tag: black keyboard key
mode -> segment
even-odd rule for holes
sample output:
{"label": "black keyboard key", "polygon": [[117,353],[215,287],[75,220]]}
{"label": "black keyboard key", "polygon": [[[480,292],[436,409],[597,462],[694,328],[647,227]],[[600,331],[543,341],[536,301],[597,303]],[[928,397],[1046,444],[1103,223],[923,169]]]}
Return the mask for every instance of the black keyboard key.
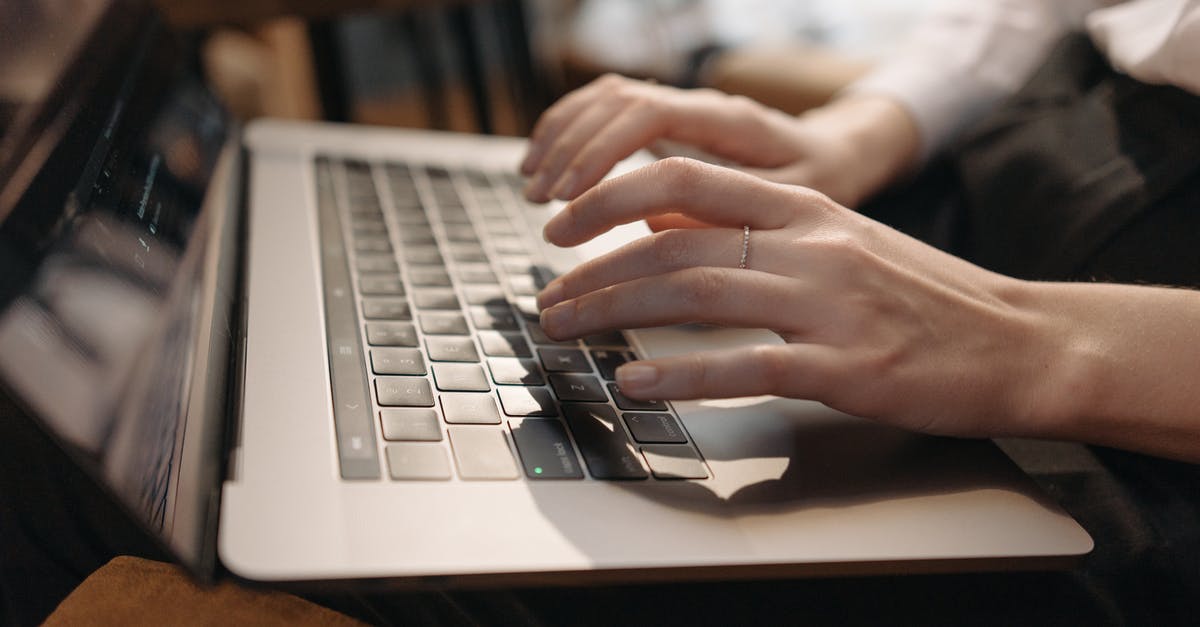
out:
{"label": "black keyboard key", "polygon": [[488,358],[488,365],[493,381],[499,385],[515,385],[538,386],[545,384],[545,379],[535,361],[531,359],[499,358]]}
{"label": "black keyboard key", "polygon": [[452,285],[450,277],[444,268],[433,266],[412,266],[408,268],[407,274],[410,282],[413,286],[432,287],[449,287]]}
{"label": "black keyboard key", "polygon": [[486,392],[490,390],[490,386],[481,366],[476,364],[446,363],[434,363],[432,367],[435,382],[439,390],[444,391]]}
{"label": "black keyboard key", "polygon": [[562,424],[556,419],[528,418],[510,422],[512,436],[527,477],[534,479],[583,479],[583,473],[572,445]]}
{"label": "black keyboard key", "polygon": [[417,335],[413,324],[405,322],[371,322],[366,324],[367,342],[374,346],[390,346],[413,347],[418,346]]}
{"label": "black keyboard key", "polygon": [[498,480],[517,479],[519,475],[511,450],[502,431],[494,428],[466,427],[452,427],[448,431],[455,460],[461,478],[465,480]]}
{"label": "black keyboard key", "polygon": [[380,405],[385,406],[414,407],[434,407],[434,398],[429,381],[422,377],[410,377],[393,376],[389,377],[377,377],[376,386],[377,399]]}
{"label": "black keyboard key", "polygon": [[406,293],[402,282],[398,277],[390,275],[380,275],[368,274],[361,277],[359,283],[360,290],[363,295],[370,296],[402,296]]}
{"label": "black keyboard key", "polygon": [[552,397],[549,391],[540,387],[526,387],[505,386],[497,388],[504,412],[509,416],[522,417],[534,416],[545,417],[557,416],[558,412]]}
{"label": "black keyboard key", "polygon": [[527,358],[532,356],[528,343],[520,333],[505,333],[494,331],[479,331],[478,336],[485,354],[494,357],[520,357]]}
{"label": "black keyboard key", "polygon": [[426,370],[424,358],[420,351],[414,348],[375,348],[370,350],[370,356],[373,372],[382,375],[426,375]]}
{"label": "black keyboard key", "polygon": [[593,347],[604,346],[627,347],[629,346],[623,334],[619,331],[611,331],[603,333],[589,335],[582,338],[585,344]]}
{"label": "black keyboard key", "polygon": [[384,439],[391,441],[440,441],[442,437],[439,418],[436,411],[431,409],[384,409],[380,411],[380,416]]}
{"label": "black keyboard key", "polygon": [[467,335],[469,331],[465,319],[461,314],[445,312],[420,313],[419,319],[422,331],[427,334],[434,335]]}
{"label": "black keyboard key", "polygon": [[665,402],[656,400],[650,400],[646,401],[631,399],[623,395],[616,383],[608,383],[609,392],[611,393],[614,401],[619,408],[623,410],[644,411],[667,411],[668,408]]}
{"label": "black keyboard key", "polygon": [[473,341],[470,337],[446,336],[436,336],[427,338],[426,342],[429,358],[433,361],[456,362],[479,362],[480,359]]}
{"label": "black keyboard key", "polygon": [[364,318],[384,320],[411,320],[411,313],[407,302],[400,299],[374,298],[364,298],[362,302],[362,310]]}
{"label": "black keyboard key", "polygon": [[586,404],[564,404],[564,415],[591,475],[598,479],[644,479],[649,476],[638,453],[626,435],[614,411],[608,405]]}
{"label": "black keyboard key", "polygon": [[359,272],[366,273],[385,273],[394,274],[398,272],[398,266],[394,259],[389,255],[360,255],[356,260],[356,267]]}
{"label": "black keyboard key", "polygon": [[470,393],[447,393],[440,396],[445,422],[452,424],[500,424],[500,416],[494,400],[490,394]]}
{"label": "black keyboard key", "polygon": [[668,413],[624,413],[623,418],[634,439],[640,443],[686,443],[687,439],[674,416]]}
{"label": "black keyboard key", "polygon": [[656,479],[706,479],[709,475],[706,467],[691,447],[682,445],[658,444],[642,446],[642,452]]}
{"label": "black keyboard key", "polygon": [[385,451],[391,478],[395,480],[449,480],[452,475],[445,450],[441,445],[426,443],[393,443],[386,446]]}
{"label": "black keyboard key", "polygon": [[550,374],[548,378],[555,393],[560,401],[569,402],[607,402],[608,399],[599,381],[591,375],[571,374]]}
{"label": "black keyboard key", "polygon": [[584,353],[580,350],[565,348],[539,348],[538,352],[543,366],[547,372],[566,372],[591,373],[592,369]]}
{"label": "black keyboard key", "polygon": [[462,309],[457,297],[452,289],[444,288],[418,288],[413,290],[412,296],[415,306],[420,309],[424,309],[458,311]]}
{"label": "black keyboard key", "polygon": [[511,309],[507,307],[486,307],[472,306],[470,312],[474,323],[477,329],[505,331],[518,331],[520,328],[516,318]]}
{"label": "black keyboard key", "polygon": [[625,363],[632,360],[632,356],[627,353],[619,351],[593,350],[591,353],[592,358],[600,372],[602,378],[608,381],[615,381],[615,369]]}

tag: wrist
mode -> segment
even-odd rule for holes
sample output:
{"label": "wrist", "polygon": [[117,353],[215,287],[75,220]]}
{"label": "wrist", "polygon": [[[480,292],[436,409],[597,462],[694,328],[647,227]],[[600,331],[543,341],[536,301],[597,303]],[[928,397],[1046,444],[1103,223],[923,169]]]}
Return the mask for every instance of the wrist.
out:
{"label": "wrist", "polygon": [[834,168],[844,180],[842,204],[855,205],[911,171],[916,166],[919,153],[919,135],[915,122],[903,106],[889,98],[877,96],[848,96],[809,112],[798,118],[799,123],[818,133],[827,135],[837,147]]}

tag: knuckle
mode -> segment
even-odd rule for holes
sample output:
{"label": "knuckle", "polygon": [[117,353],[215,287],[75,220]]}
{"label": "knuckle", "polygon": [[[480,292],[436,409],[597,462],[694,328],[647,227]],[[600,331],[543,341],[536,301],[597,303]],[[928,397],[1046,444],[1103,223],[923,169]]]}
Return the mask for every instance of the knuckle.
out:
{"label": "knuckle", "polygon": [[766,345],[762,345],[752,348],[753,360],[758,364],[759,376],[765,391],[780,391],[785,387],[784,382],[788,380],[791,375],[788,371],[788,367],[783,354],[777,347]]}
{"label": "knuckle", "polygon": [[688,233],[678,228],[660,232],[651,236],[650,248],[653,259],[660,265],[673,268],[682,266],[691,255],[692,249],[692,243]]}
{"label": "knuckle", "polygon": [[688,377],[693,384],[705,389],[709,387],[709,380],[707,363],[703,356],[699,354],[693,354],[688,356],[687,361],[687,367]]}
{"label": "knuckle", "polygon": [[643,94],[636,94],[630,93],[625,96],[629,103],[626,106],[626,113],[638,118],[647,118],[653,120],[660,120],[669,114],[666,104],[658,98]]}
{"label": "knuckle", "polygon": [[610,88],[615,88],[626,84],[629,80],[617,73],[611,72],[607,72],[595,80],[595,84]]}
{"label": "knuckle", "polygon": [[698,311],[708,306],[725,293],[728,283],[725,273],[716,268],[705,267],[686,269],[686,279],[684,283],[683,301],[690,305],[693,311]]}
{"label": "knuckle", "polygon": [[826,267],[842,275],[850,274],[857,275],[857,271],[863,268],[871,255],[861,240],[846,232],[839,232],[825,235],[809,244],[819,255]]}
{"label": "knuckle", "polygon": [[703,164],[696,160],[684,157],[672,156],[656,162],[657,172],[669,192],[675,196],[681,196],[694,189],[703,179],[706,173]]}

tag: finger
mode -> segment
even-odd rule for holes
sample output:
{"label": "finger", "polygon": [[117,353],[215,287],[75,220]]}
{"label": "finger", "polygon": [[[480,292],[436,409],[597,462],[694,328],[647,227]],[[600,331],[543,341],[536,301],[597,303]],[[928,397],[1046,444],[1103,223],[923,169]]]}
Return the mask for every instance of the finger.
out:
{"label": "finger", "polygon": [[783,345],[762,345],[696,353],[659,359],[630,362],[616,369],[617,382],[622,394],[637,399],[677,400],[705,398],[728,398],[769,394],[794,398],[821,400],[839,371],[837,353],[830,347],[812,344],[787,344]]}
{"label": "finger", "polygon": [[604,127],[603,132],[580,137],[581,141],[570,161],[564,164],[553,196],[561,200],[570,200],[596,184],[619,162],[668,133],[671,113],[664,110],[659,102],[643,99],[629,102],[621,114]]}
{"label": "finger", "polygon": [[675,213],[716,225],[738,227],[744,224],[756,229],[775,229],[789,224],[794,218],[799,204],[809,195],[810,203],[821,203],[820,195],[803,189],[772,184],[747,174],[689,159],[672,157],[620,177],[601,183],[570,203],[546,223],[543,233],[547,240],[562,247],[579,244],[615,226],[654,216]]}
{"label": "finger", "polygon": [[646,218],[646,223],[652,231],[658,232],[673,229],[690,229],[711,228],[715,225],[686,217],[682,214],[672,213],[659,216],[653,216]]}
{"label": "finger", "polygon": [[[548,200],[552,197],[560,197],[559,190],[563,185],[573,188],[577,184],[568,178],[576,177],[576,171],[568,171],[568,165],[574,161],[581,149],[594,138],[602,138],[606,141],[622,141],[618,138],[613,138],[611,130],[619,120],[632,115],[639,115],[642,107],[623,99],[615,98],[605,98],[583,109],[576,117],[557,137],[539,166],[534,178],[538,185],[531,185],[526,195],[539,200]],[[639,146],[629,148],[629,154],[635,151]]]}
{"label": "finger", "polygon": [[798,280],[749,270],[718,268],[690,268],[655,276],[640,278],[583,294],[579,297],[561,302],[541,312],[540,322],[547,334],[554,339],[565,339],[616,328],[643,328],[688,323],[705,323],[748,328],[787,328],[790,332],[807,317],[804,305],[798,297],[801,291]]}
{"label": "finger", "polygon": [[[609,253],[583,263],[549,283],[538,296],[537,305],[543,309],[572,298],[613,285],[644,277],[657,275],[693,267],[738,267],[743,240],[742,230],[722,229],[701,229],[673,230],[644,237]],[[759,266],[756,270],[767,270]]]}
{"label": "finger", "polygon": [[615,75],[605,75],[561,98],[541,115],[530,133],[530,142],[526,156],[520,167],[520,171],[527,176],[534,174],[539,168],[549,149],[562,129],[568,125],[581,111],[607,91],[615,89],[618,85],[629,80]]}

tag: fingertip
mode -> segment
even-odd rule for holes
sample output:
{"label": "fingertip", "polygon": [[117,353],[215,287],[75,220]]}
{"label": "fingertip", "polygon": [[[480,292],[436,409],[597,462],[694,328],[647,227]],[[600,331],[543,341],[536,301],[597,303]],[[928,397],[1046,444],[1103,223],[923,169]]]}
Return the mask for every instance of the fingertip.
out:
{"label": "fingertip", "polygon": [[566,208],[547,221],[543,228],[543,239],[549,243],[558,246],[565,246],[570,244],[568,237],[568,228],[562,217],[566,210]]}
{"label": "fingertip", "polygon": [[651,364],[643,362],[632,362],[619,366],[616,370],[616,377],[618,385],[625,394],[641,394],[653,391],[661,378],[661,374],[658,368]]}
{"label": "fingertip", "polygon": [[546,195],[547,179],[545,171],[539,171],[529,180],[524,190],[524,194],[527,200],[538,203],[548,202],[551,199]]}
{"label": "fingertip", "polygon": [[537,296],[536,300],[539,310],[544,310],[555,305],[563,300],[563,295],[564,291],[562,287],[561,281],[556,279],[548,284]]}

